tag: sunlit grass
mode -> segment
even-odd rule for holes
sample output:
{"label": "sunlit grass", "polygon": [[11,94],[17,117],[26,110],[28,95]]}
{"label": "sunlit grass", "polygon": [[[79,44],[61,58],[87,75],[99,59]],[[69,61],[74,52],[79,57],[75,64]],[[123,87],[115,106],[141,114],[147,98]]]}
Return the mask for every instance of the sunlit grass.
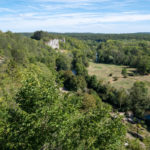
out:
{"label": "sunlit grass", "polygon": [[[129,68],[126,66],[122,66],[107,64],[101,64],[90,62],[90,66],[88,67],[88,71],[90,75],[96,75],[99,80],[105,80],[103,81],[111,84],[112,84],[112,86],[116,87],[118,89],[122,88],[129,89],[130,89],[135,81],[142,81],[146,83],[149,88],[149,94],[150,92],[150,75],[147,75],[143,76],[139,75],[131,76],[129,74],[127,78],[124,78],[122,74],[121,75],[122,69],[122,68],[126,67],[127,69],[128,74],[132,73],[137,69],[133,68]],[[115,82],[114,78],[117,77],[117,79]],[[112,77],[111,75],[112,73]]]}

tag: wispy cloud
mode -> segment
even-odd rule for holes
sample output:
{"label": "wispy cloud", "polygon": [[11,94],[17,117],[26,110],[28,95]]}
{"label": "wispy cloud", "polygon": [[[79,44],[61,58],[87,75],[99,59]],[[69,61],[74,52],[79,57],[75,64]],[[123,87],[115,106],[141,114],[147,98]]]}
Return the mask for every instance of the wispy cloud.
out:
{"label": "wispy cloud", "polygon": [[17,12],[13,9],[5,8],[1,8],[0,6],[0,12],[11,12],[9,13]]}
{"label": "wispy cloud", "polygon": [[29,26],[34,26],[36,30],[37,27],[42,29],[47,28],[49,31],[52,27],[56,27],[61,28],[62,26],[65,27],[74,26],[78,26],[83,27],[89,25],[89,26],[95,24],[100,25],[108,23],[132,23],[139,21],[150,21],[150,14],[128,14],[124,13],[120,14],[108,14],[102,15],[104,14],[86,13],[81,13],[63,14],[55,15],[51,16],[43,14],[44,15],[41,15],[37,13],[28,13],[24,14],[20,14],[16,16],[14,16],[12,15],[6,18],[7,17],[0,18],[0,26],[1,26],[5,23],[3,22],[7,22],[7,24],[16,25],[16,29],[18,29],[18,25],[22,28],[24,28],[21,24],[29,28]]}
{"label": "wispy cloud", "polygon": [[90,3],[95,2],[101,2],[112,1],[110,0],[34,0],[32,1],[39,2],[43,2],[41,3],[46,2],[56,2],[63,3],[61,2],[66,3],[73,3],[86,2],[92,2]]}
{"label": "wispy cloud", "polygon": [[[150,4],[147,0],[139,1],[141,0],[80,0],[31,0],[33,1],[27,0],[23,0],[18,3],[10,3],[8,8],[4,7],[0,8],[0,29],[4,30],[4,31],[8,30],[19,31],[33,31],[41,29],[51,31],[60,31],[64,32],[66,31],[75,32],[79,31],[90,32],[110,32],[114,31],[116,32],[120,32],[119,29],[122,29],[122,32],[133,29],[133,31],[140,29],[141,32],[146,29],[150,31],[147,27],[149,26],[150,22],[150,11],[148,7]],[[130,24],[130,29],[124,26]],[[4,2],[7,4],[7,1]],[[8,0],[9,2],[12,0]]]}

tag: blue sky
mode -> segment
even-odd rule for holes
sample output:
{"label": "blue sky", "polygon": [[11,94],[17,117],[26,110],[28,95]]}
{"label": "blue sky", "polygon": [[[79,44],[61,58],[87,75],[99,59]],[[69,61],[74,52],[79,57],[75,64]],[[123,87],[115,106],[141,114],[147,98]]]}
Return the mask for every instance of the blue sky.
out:
{"label": "blue sky", "polygon": [[9,30],[15,32],[32,32],[38,30],[42,30],[52,32],[83,32],[106,33],[122,33],[145,32],[150,32],[150,0],[0,0],[0,30],[4,31],[4,32]]}

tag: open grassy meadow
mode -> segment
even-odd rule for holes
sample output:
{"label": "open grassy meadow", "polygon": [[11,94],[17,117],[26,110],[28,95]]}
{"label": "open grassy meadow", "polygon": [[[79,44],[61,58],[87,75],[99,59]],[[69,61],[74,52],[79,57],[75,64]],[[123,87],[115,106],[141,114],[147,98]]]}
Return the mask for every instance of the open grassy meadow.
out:
{"label": "open grassy meadow", "polygon": [[122,66],[107,64],[101,64],[90,62],[90,66],[88,68],[89,75],[96,75],[99,80],[105,80],[103,81],[111,84],[118,89],[123,88],[127,89],[131,88],[134,82],[137,81],[142,81],[146,83],[149,89],[149,94],[150,92],[150,75],[146,75],[144,76],[138,75],[133,76],[129,75],[134,73],[133,72],[136,70],[133,68],[127,68],[127,72],[128,74],[127,78],[124,78],[122,74],[121,75],[122,69],[123,68],[128,66]]}

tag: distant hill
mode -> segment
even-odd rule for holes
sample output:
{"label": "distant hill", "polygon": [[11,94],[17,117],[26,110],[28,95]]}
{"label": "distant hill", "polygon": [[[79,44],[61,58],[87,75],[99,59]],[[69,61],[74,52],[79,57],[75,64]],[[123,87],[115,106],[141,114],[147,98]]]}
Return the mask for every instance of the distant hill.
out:
{"label": "distant hill", "polygon": [[105,41],[109,39],[116,40],[132,39],[143,40],[148,40],[149,42],[150,38],[150,33],[136,33],[120,34],[104,34],[96,33],[98,34],[94,33],[96,34],[92,33],[66,33],[66,35],[70,35],[69,36],[77,38],[81,40],[88,40],[101,41]]}
{"label": "distant hill", "polygon": [[16,33],[16,34],[23,35],[27,37],[30,37],[34,34],[31,32],[24,32],[20,33]]}
{"label": "distant hill", "polygon": [[[150,41],[150,32],[145,32],[133,33],[117,34],[112,34],[96,33],[63,33],[47,32],[50,33],[52,35],[58,36],[58,35],[60,36],[61,35],[65,36],[64,35],[76,38],[80,40],[88,40],[99,41],[97,42],[101,41],[105,41],[109,39],[116,40],[132,39],[141,40],[146,40]],[[16,34],[21,34],[25,36],[30,37],[34,34],[29,32],[27,33],[18,33]]]}

